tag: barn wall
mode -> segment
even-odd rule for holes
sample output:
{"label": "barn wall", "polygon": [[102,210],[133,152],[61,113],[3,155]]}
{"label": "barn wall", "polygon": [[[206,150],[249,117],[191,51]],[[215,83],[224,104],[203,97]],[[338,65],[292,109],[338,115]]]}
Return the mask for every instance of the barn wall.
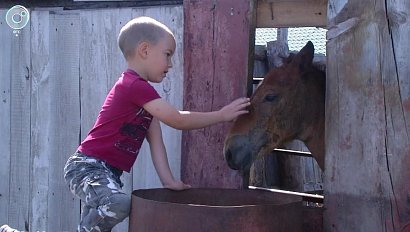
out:
{"label": "barn wall", "polygon": [[[31,21],[16,38],[4,20],[6,10],[0,10],[0,113],[1,119],[0,124],[2,160],[0,164],[0,225],[8,224],[21,230],[40,231],[74,231],[80,217],[80,201],[72,196],[63,180],[63,167],[67,159],[75,150],[93,124],[107,93],[122,71],[126,68],[126,64],[117,46],[116,40],[119,30],[126,22],[134,17],[144,15],[151,16],[165,23],[174,31],[177,42],[177,49],[173,58],[174,67],[163,82],[154,86],[162,97],[178,108],[182,108],[183,67],[182,54],[183,19],[182,6],[163,6],[161,7],[70,11],[39,9],[31,11]],[[149,152],[145,144],[131,174],[124,174],[123,181],[127,184],[126,191],[130,193],[132,189],[150,187],[161,187],[152,164]],[[178,178],[180,173],[181,132],[162,125],[163,133],[173,174]],[[128,231],[127,221],[113,229],[115,231]]]}
{"label": "barn wall", "polygon": [[[251,18],[253,1],[241,0],[214,1],[210,0],[198,1],[184,1],[185,26],[184,47],[185,72],[184,89],[184,108],[193,111],[210,111],[217,110],[234,99],[246,95],[248,68],[248,56]],[[182,170],[182,179],[196,187],[228,187],[233,188],[241,186],[241,179],[237,172],[229,169],[223,157],[223,143],[229,124],[220,124],[203,129],[184,132],[183,137]]]}
{"label": "barn wall", "polygon": [[410,61],[408,57],[410,50],[408,39],[410,35],[410,2],[406,0],[390,1],[373,1],[368,0],[358,1],[349,0],[343,1],[329,0],[328,63],[327,71],[326,140],[325,199],[326,208],[324,215],[326,231],[410,231],[410,140],[409,136],[410,98]]}

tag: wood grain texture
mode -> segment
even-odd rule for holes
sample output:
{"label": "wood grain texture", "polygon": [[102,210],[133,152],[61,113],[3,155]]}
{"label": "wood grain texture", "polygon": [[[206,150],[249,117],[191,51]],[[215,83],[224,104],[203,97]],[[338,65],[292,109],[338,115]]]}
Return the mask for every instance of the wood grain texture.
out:
{"label": "wood grain texture", "polygon": [[[209,111],[216,110],[238,97],[245,96],[246,92],[248,69],[247,71],[249,43],[249,19],[251,15],[249,1],[213,1],[207,0],[205,1],[184,1],[184,8],[185,19],[184,24],[185,35],[184,54],[185,67],[184,74],[184,109],[195,111]],[[222,155],[223,143],[229,124],[221,124],[198,130],[183,132],[182,179],[196,187],[214,187],[237,188],[241,186],[241,179],[237,172],[229,169]]]}
{"label": "wood grain texture", "polygon": [[[34,11],[32,15],[32,38],[31,42],[32,68],[31,128],[32,167],[31,184],[31,196],[30,229],[37,231],[71,231],[75,230],[78,219],[80,202],[68,190],[64,180],[62,171],[66,161],[78,145],[80,111],[79,80],[79,30],[80,26],[78,14],[51,14],[47,11]],[[62,215],[61,208],[65,209]]]}
{"label": "wood grain texture", "polygon": [[[78,12],[73,11],[68,14],[54,14],[52,18],[55,24],[49,28],[54,33],[49,35],[54,43],[53,51],[50,59],[54,59],[53,70],[50,80],[54,80],[51,91],[51,96],[54,96],[54,100],[51,104],[54,117],[50,118],[50,122],[53,128],[60,128],[52,130],[50,134],[54,136],[54,141],[50,138],[52,148],[49,160],[51,164],[49,171],[49,179],[50,183],[48,199],[48,218],[53,219],[48,222],[48,231],[65,230],[71,230],[76,228],[74,223],[77,221],[79,209],[78,200],[73,197],[67,189],[62,173],[63,168],[68,158],[73,152],[77,148],[80,126],[78,122],[80,112],[79,79],[79,49],[81,32]],[[65,209],[68,211],[61,215],[61,208]]]}
{"label": "wood grain texture", "polygon": [[19,228],[28,229],[29,219],[30,189],[30,154],[31,150],[30,145],[30,63],[30,21],[26,27],[21,30],[19,36],[14,37],[11,44],[11,51],[8,64],[11,69],[10,75],[11,89],[11,106],[10,113],[11,117],[10,132],[10,173],[9,200],[8,223]]}
{"label": "wood grain texture", "polygon": [[[37,7],[63,7],[66,9],[72,10],[77,9],[77,10],[86,9],[105,9],[109,8],[113,9],[118,8],[148,7],[156,6],[177,5],[182,5],[182,0],[140,0],[126,1],[120,0],[108,1],[104,0],[100,1],[92,0],[94,1],[77,0],[73,0],[69,1],[65,0],[48,0],[38,1],[22,0],[17,3],[24,6],[32,8]],[[17,4],[15,0],[4,0],[0,2],[0,8],[4,8],[8,9]]]}
{"label": "wood grain texture", "polygon": [[265,28],[276,27],[292,27],[311,26],[315,26],[326,27],[327,23],[326,17],[327,7],[327,3],[324,1],[308,1],[310,2],[302,1],[293,2],[289,1],[280,1],[270,2],[258,1],[257,14],[257,27]]}
{"label": "wood grain texture", "polygon": [[48,11],[33,11],[31,14],[31,25],[32,29],[31,38],[32,66],[31,70],[32,74],[31,107],[31,116],[32,120],[31,127],[31,134],[32,158],[31,156],[32,168],[31,172],[32,177],[30,194],[32,195],[31,212],[30,214],[31,228],[38,230],[46,230],[48,221],[48,210],[49,178],[50,158],[52,146],[56,145],[49,142],[50,134],[50,130],[55,130],[49,122],[53,112],[50,108],[52,108],[51,103],[51,88],[50,79],[52,62],[55,60],[50,58],[50,50],[54,51],[50,46],[50,16]]}
{"label": "wood grain texture", "polygon": [[[11,107],[11,70],[10,59],[12,56],[12,51],[13,35],[11,30],[5,21],[5,17],[0,17],[0,81],[0,133],[2,138],[0,140],[0,148],[2,160],[0,163],[0,186],[2,186],[0,189],[0,224],[4,224],[8,222],[9,200],[10,174],[10,158],[11,146],[10,139],[11,127],[10,129],[11,121],[11,117],[10,113]],[[7,11],[3,10],[0,10],[0,15],[5,15]]]}
{"label": "wood grain texture", "polygon": [[330,231],[410,231],[410,205],[409,201],[410,185],[408,181],[410,177],[409,123],[408,118],[410,111],[410,85],[408,77],[410,62],[407,57],[410,52],[410,47],[407,39],[410,35],[408,15],[410,15],[410,1],[341,1],[329,0],[329,28],[334,28],[349,20],[355,20],[359,23],[328,41],[328,71],[326,117],[326,139],[325,204],[327,208],[325,212],[325,230]]}

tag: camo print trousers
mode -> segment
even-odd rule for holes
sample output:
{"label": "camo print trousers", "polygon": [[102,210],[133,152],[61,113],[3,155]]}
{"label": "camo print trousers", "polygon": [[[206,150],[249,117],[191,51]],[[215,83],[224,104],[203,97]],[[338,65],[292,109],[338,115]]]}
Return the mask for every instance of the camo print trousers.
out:
{"label": "camo print trousers", "polygon": [[109,165],[104,162],[77,152],[69,158],[64,168],[64,178],[71,192],[82,200],[81,220],[77,230],[80,232],[105,232],[110,231],[114,226],[122,221],[129,215],[130,207],[130,197],[121,190],[123,185],[120,178],[123,172]]}

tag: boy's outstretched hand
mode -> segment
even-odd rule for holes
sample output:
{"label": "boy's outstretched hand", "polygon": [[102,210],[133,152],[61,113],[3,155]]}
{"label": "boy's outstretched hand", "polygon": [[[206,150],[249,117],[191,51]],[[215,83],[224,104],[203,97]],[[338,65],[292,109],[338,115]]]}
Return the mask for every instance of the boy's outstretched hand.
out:
{"label": "boy's outstretched hand", "polygon": [[243,114],[249,113],[249,111],[245,109],[250,105],[250,99],[248,98],[238,98],[229,104],[225,106],[221,109],[219,111],[224,121],[231,121]]}
{"label": "boy's outstretched hand", "polygon": [[164,184],[164,187],[168,189],[179,191],[182,190],[190,189],[192,187],[189,185],[184,183],[180,180],[174,180],[174,181],[168,184]]}

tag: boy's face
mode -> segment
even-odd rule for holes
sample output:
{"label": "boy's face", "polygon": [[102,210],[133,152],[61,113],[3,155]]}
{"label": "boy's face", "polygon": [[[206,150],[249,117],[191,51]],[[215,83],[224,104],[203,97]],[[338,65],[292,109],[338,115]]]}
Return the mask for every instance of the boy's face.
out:
{"label": "boy's face", "polygon": [[160,83],[165,77],[168,71],[172,66],[171,58],[175,51],[176,45],[175,41],[173,36],[167,33],[157,44],[153,45],[151,43],[148,53],[146,61],[146,69],[147,79],[152,82],[156,83]]}

